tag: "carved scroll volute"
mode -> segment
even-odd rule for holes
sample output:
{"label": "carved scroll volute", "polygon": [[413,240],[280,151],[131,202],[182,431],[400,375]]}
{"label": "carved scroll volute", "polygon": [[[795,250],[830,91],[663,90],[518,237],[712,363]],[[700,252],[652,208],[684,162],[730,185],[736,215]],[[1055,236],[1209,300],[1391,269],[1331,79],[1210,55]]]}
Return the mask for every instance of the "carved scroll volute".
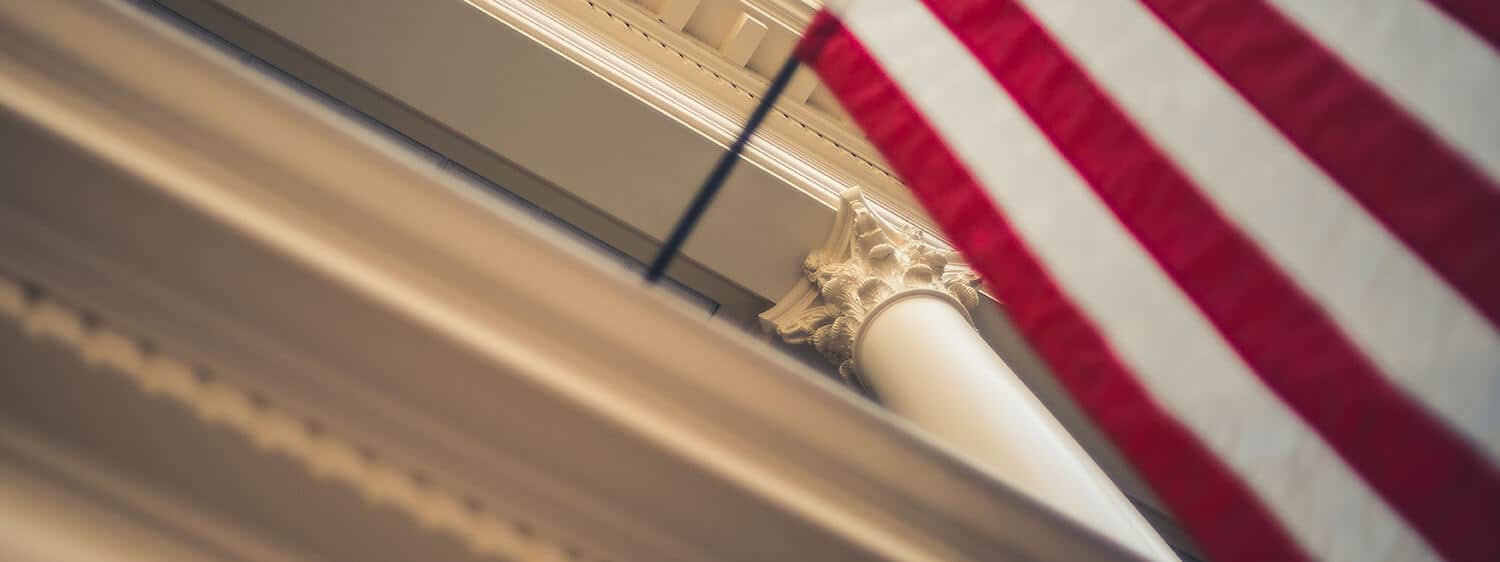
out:
{"label": "carved scroll volute", "polygon": [[881,304],[904,293],[919,291],[947,298],[964,313],[978,303],[974,273],[952,263],[952,253],[928,242],[920,230],[910,226],[895,226],[877,215],[856,188],[845,192],[834,228],[825,244],[810,253],[804,263],[804,279],[774,307],[761,315],[762,325],[791,344],[811,343],[818,352],[839,368],[840,376],[850,383],[858,385],[854,352],[861,327]]}

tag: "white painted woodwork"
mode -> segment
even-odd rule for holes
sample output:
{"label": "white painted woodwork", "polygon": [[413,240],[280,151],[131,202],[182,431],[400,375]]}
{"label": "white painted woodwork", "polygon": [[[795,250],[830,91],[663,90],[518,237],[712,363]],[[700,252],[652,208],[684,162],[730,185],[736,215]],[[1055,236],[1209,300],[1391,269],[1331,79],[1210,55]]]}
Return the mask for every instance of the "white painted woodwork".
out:
{"label": "white painted woodwork", "polygon": [[660,20],[667,28],[676,31],[682,31],[699,6],[701,0],[662,0],[656,12]]}
{"label": "white painted woodwork", "polygon": [[[718,37],[700,37],[666,28],[653,11],[624,0],[472,0],[465,2],[414,3],[403,0],[367,0],[351,11],[342,0],[157,0],[251,50],[416,138],[534,200],[565,208],[556,214],[641,259],[648,259],[716,158],[735,133],[767,77],[749,68],[733,66],[713,46]],[[906,222],[926,225],[921,211],[823,89],[815,88],[807,105],[782,103],[750,144],[745,158],[684,249],[685,255],[711,273],[762,298],[775,299],[800,279],[799,266],[808,246],[826,234],[841,190],[856,184]],[[1152,495],[1024,345],[1000,310],[986,305],[972,312],[982,331],[1133,498],[1159,507]],[[801,0],[701,0],[718,5],[714,18],[750,12],[778,33],[798,34],[817,4]],[[334,70],[302,71],[313,66],[308,52]],[[705,28],[724,29],[730,22],[716,20]],[[763,56],[780,57],[767,43]],[[349,78],[324,79],[338,72]]]}
{"label": "white painted woodwork", "polygon": [[[372,546],[435,552],[443,559],[582,560],[1124,560],[1130,555],[758,342],[702,315],[582,247],[318,106],[116,2],[55,0],[44,3],[0,2],[0,144],[0,167],[12,172],[0,193],[0,344],[6,373],[41,364],[46,376],[0,377],[0,414],[89,445],[89,453],[186,487],[232,514],[260,513],[261,522],[306,544],[342,541],[336,561]],[[313,512],[312,533],[286,519]],[[164,449],[194,464],[162,461]],[[345,496],[307,494],[330,487]]]}
{"label": "white painted woodwork", "polygon": [[[22,562],[109,562],[122,561],[201,562],[237,561],[250,562],[301,562],[308,560],[294,551],[232,523],[199,504],[186,501],[114,468],[98,463],[56,443],[56,438],[23,428],[7,416],[0,416],[0,499],[0,560]],[[42,378],[42,366],[57,367],[44,359],[30,363],[35,370],[22,369],[11,371],[10,375]],[[45,377],[67,378],[79,370],[71,367],[46,371]],[[0,327],[0,340],[6,340],[15,332]],[[262,489],[270,489],[270,478],[257,482]],[[0,341],[0,348],[15,352],[8,341]],[[14,415],[19,408],[9,402],[7,413]]]}
{"label": "white painted woodwork", "polygon": [[794,102],[801,103],[806,102],[813,92],[820,84],[816,74],[804,65],[798,69],[782,94],[784,99]]}
{"label": "white painted woodwork", "polygon": [[757,19],[747,14],[741,14],[721,43],[720,51],[729,62],[738,66],[745,66],[766,35],[767,26]]}
{"label": "white painted woodwork", "polygon": [[0,542],[0,559],[19,562],[114,562],[122,560],[173,562],[218,562],[223,559],[196,549],[190,544],[175,540],[130,519],[127,515],[93,503],[87,499],[23,471],[20,467],[0,462]]}

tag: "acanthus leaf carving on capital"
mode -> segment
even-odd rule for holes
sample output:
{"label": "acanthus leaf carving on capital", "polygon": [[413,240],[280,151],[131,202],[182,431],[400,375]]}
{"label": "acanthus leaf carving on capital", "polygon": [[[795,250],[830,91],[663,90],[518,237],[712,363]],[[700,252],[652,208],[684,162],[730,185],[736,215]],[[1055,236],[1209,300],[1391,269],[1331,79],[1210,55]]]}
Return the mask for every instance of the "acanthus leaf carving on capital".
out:
{"label": "acanthus leaf carving on capital", "polygon": [[956,262],[954,253],[932,243],[920,229],[909,225],[900,225],[881,217],[856,187],[841,193],[841,206],[829,237],[823,246],[812,251],[803,263],[804,278],[773,308],[761,314],[762,326],[792,344],[811,343],[818,352],[838,367],[840,376],[848,383],[861,387],[856,376],[855,350],[862,328],[883,305],[901,297],[924,293],[949,302],[967,317],[969,309],[977,305],[976,274]]}

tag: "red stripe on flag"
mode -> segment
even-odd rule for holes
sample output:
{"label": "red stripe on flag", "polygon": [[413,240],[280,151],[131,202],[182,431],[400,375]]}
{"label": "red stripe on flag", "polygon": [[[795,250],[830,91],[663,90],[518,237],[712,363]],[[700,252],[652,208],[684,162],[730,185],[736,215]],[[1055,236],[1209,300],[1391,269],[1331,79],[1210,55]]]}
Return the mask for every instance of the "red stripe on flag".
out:
{"label": "red stripe on flag", "polygon": [[1432,4],[1437,7],[1487,41],[1492,47],[1500,48],[1500,3],[1493,0],[1427,0]]}
{"label": "red stripe on flag", "polygon": [[1500,478],[1482,455],[1398,389],[1344,336],[1340,328],[1206,198],[1018,4],[1010,0],[926,0],[927,4],[984,65],[1118,217],[1207,316],[1267,385],[1325,438],[1342,457],[1408,519],[1442,554],[1455,559],[1500,560],[1500,542],[1493,539],[1489,522],[1500,521]]}
{"label": "red stripe on flag", "polygon": [[1244,484],[1171,415],[1163,411],[1114,355],[1096,329],[1056,287],[975,180],[852,34],[824,13],[814,25],[833,28],[812,66],[843,104],[973,265],[1000,295],[1020,330],[1033,343],[1078,401],[1131,459],[1175,514],[1213,558],[1220,561],[1305,560],[1306,556]]}
{"label": "red stripe on flag", "polygon": [[1305,154],[1471,302],[1495,326],[1500,328],[1500,188],[1418,121],[1270,5],[1258,0],[1142,0],[1148,7]]}

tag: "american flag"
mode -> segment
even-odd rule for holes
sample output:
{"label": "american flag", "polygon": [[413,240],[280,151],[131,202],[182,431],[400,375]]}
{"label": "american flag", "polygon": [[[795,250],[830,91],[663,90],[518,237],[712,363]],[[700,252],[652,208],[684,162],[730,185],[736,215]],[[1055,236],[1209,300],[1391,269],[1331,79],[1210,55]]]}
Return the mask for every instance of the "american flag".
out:
{"label": "american flag", "polygon": [[1500,1],[1483,0],[854,0],[829,6],[815,18],[798,50],[996,293],[1010,315],[1080,404],[1119,447],[1213,560],[1500,560],[1500,74]]}

